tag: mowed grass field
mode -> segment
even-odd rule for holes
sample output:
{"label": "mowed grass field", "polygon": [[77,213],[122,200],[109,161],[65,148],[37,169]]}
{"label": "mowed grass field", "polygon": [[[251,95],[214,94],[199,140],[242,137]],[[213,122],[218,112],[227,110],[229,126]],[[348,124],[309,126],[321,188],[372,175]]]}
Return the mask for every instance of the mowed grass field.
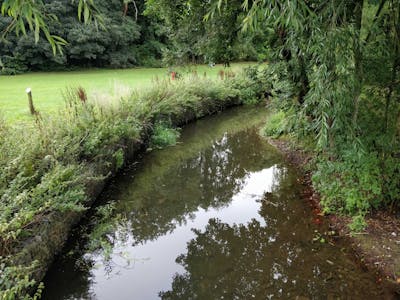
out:
{"label": "mowed grass field", "polygon": [[[121,95],[126,95],[136,89],[138,90],[147,88],[157,80],[165,80],[170,78],[169,72],[172,70],[184,75],[184,74],[196,71],[199,76],[207,75],[208,77],[217,79],[219,70],[227,70],[221,65],[210,67],[206,65],[199,65],[195,66],[180,68],[145,68],[123,69],[94,69],[77,71],[61,72],[44,72],[30,73],[13,76],[0,76],[0,114],[4,116],[7,121],[14,122],[26,120],[30,118],[28,105],[28,99],[25,91],[28,87],[32,89],[33,100],[36,110],[43,113],[51,113],[56,111],[64,105],[63,95],[67,88],[75,88],[80,87],[84,88],[90,99],[101,101],[114,101]],[[236,71],[246,66],[250,65],[250,63],[234,63],[229,70]]]}

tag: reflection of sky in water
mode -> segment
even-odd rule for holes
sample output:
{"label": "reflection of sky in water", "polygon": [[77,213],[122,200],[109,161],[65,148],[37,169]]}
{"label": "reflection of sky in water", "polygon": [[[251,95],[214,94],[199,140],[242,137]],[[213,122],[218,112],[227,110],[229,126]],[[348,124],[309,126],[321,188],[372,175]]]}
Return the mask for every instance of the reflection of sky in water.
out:
{"label": "reflection of sky in water", "polygon": [[[255,219],[265,226],[265,220],[258,214],[261,204],[255,200],[261,199],[266,192],[271,192],[276,182],[275,176],[280,170],[275,166],[256,172],[248,172],[239,192],[234,195],[229,205],[221,209],[206,209],[199,208],[185,224],[175,228],[172,233],[160,237],[156,240],[146,242],[142,245],[135,247],[118,246],[113,250],[112,259],[115,264],[111,274],[106,274],[106,269],[100,266],[92,271],[93,281],[92,292],[96,295],[101,295],[101,299],[115,299],[118,290],[118,299],[137,299],[132,295],[140,295],[140,299],[157,299],[158,291],[170,289],[173,273],[182,273],[185,269],[175,262],[176,257],[186,252],[186,243],[195,237],[192,228],[203,230],[206,226],[210,218],[217,218],[223,222],[230,225],[248,222]],[[132,260],[131,265],[125,268],[117,265],[123,266],[127,264],[126,255]],[[101,257],[96,258],[97,263],[101,264]],[[133,240],[129,240],[127,244],[132,244]]]}

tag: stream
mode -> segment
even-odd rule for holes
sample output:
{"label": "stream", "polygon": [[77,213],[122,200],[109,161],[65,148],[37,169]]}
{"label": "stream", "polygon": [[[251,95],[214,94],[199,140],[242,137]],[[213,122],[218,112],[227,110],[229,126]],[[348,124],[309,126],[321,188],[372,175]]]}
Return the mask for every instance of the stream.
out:
{"label": "stream", "polygon": [[265,120],[266,110],[261,107],[240,107],[198,121],[185,127],[176,146],[146,153],[142,159],[113,180],[102,194],[92,215],[75,229],[64,250],[55,261],[45,277],[43,299],[194,299],[383,299],[386,292],[373,275],[361,269],[345,245],[331,243],[326,236],[327,225],[314,223],[311,209],[300,196],[302,186],[298,183],[299,173],[284,161],[282,155],[259,135],[258,125]]}

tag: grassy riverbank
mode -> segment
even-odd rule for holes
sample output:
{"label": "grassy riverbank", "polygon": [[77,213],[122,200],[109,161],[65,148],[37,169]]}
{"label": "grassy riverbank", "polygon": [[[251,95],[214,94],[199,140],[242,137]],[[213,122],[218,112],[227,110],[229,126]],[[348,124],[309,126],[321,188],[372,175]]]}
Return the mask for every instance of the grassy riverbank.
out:
{"label": "grassy riverbank", "polygon": [[57,114],[51,115],[43,114],[28,126],[23,127],[9,125],[4,119],[0,124],[0,190],[2,211],[0,215],[0,299],[19,299],[24,297],[27,290],[35,287],[44,274],[53,257],[62,247],[72,226],[77,223],[102,189],[106,181],[129,161],[137,159],[137,153],[146,146],[153,133],[153,128],[161,124],[165,127],[179,126],[198,118],[220,111],[230,106],[256,102],[263,94],[263,85],[255,68],[244,73],[228,76],[223,80],[213,80],[193,75],[173,82],[161,81],[149,89],[134,93],[112,104],[97,103],[83,97],[75,90],[71,90],[66,96],[66,108]]}
{"label": "grassy riverbank", "polygon": [[[15,121],[26,120],[30,118],[27,102],[27,97],[25,91],[27,87],[31,87],[35,105],[38,111],[48,113],[54,112],[63,107],[63,93],[65,93],[67,88],[83,87],[86,91],[91,99],[99,101],[118,101],[118,97],[123,96],[127,96],[135,90],[148,89],[155,81],[168,79],[172,70],[184,75],[189,73],[196,72],[201,76],[205,74],[212,79],[216,79],[221,70],[230,70],[237,72],[242,68],[250,65],[250,63],[234,63],[231,68],[225,68],[221,65],[217,65],[212,68],[206,65],[198,65],[185,67],[169,68],[145,68],[123,69],[98,69],[64,72],[44,72],[30,73],[13,76],[0,75],[0,110],[8,120]],[[109,95],[113,95],[114,99],[110,99]]]}

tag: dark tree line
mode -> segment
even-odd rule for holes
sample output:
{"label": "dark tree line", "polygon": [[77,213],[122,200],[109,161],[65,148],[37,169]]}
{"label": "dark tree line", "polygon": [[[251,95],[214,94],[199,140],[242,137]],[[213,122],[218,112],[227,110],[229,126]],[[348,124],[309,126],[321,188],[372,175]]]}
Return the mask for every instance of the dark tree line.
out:
{"label": "dark tree line", "polygon": [[[96,7],[101,18],[99,22],[90,22],[86,23],[77,16],[78,3],[67,0],[52,1],[48,0],[43,3],[43,9],[47,15],[55,15],[58,19],[50,18],[47,23],[52,35],[62,38],[68,43],[62,47],[62,53],[57,52],[55,56],[51,50],[52,45],[44,38],[36,40],[34,31],[28,32],[25,36],[21,33],[17,35],[15,31],[8,32],[0,42],[0,72],[7,74],[13,74],[30,70],[43,70],[66,69],[77,67],[110,67],[115,68],[130,67],[139,65],[158,66],[161,58],[161,50],[165,43],[165,36],[158,21],[143,15],[144,1],[137,1],[130,3],[126,1],[114,0],[96,0]],[[0,32],[5,32],[13,18],[1,16],[0,21]]]}
{"label": "dark tree line", "polygon": [[[242,6],[242,1],[236,0],[223,10],[218,18],[209,18],[205,23],[205,19],[210,9],[210,2],[195,0],[185,1],[151,1],[140,0],[132,1],[110,0],[83,1],[60,0],[52,1],[46,0],[33,3],[9,1],[9,13],[0,14],[0,74],[15,74],[31,70],[46,70],[69,69],[75,67],[100,67],[123,68],[135,66],[158,66],[162,64],[171,65],[190,63],[223,63],[227,65],[233,61],[263,59],[265,52],[264,42],[266,33],[262,30],[242,33],[241,25],[245,15]],[[38,17],[34,14],[22,14],[24,5],[33,11],[38,10]],[[80,3],[93,3],[86,11]],[[38,28],[34,24],[43,17],[43,24],[38,21]]]}

